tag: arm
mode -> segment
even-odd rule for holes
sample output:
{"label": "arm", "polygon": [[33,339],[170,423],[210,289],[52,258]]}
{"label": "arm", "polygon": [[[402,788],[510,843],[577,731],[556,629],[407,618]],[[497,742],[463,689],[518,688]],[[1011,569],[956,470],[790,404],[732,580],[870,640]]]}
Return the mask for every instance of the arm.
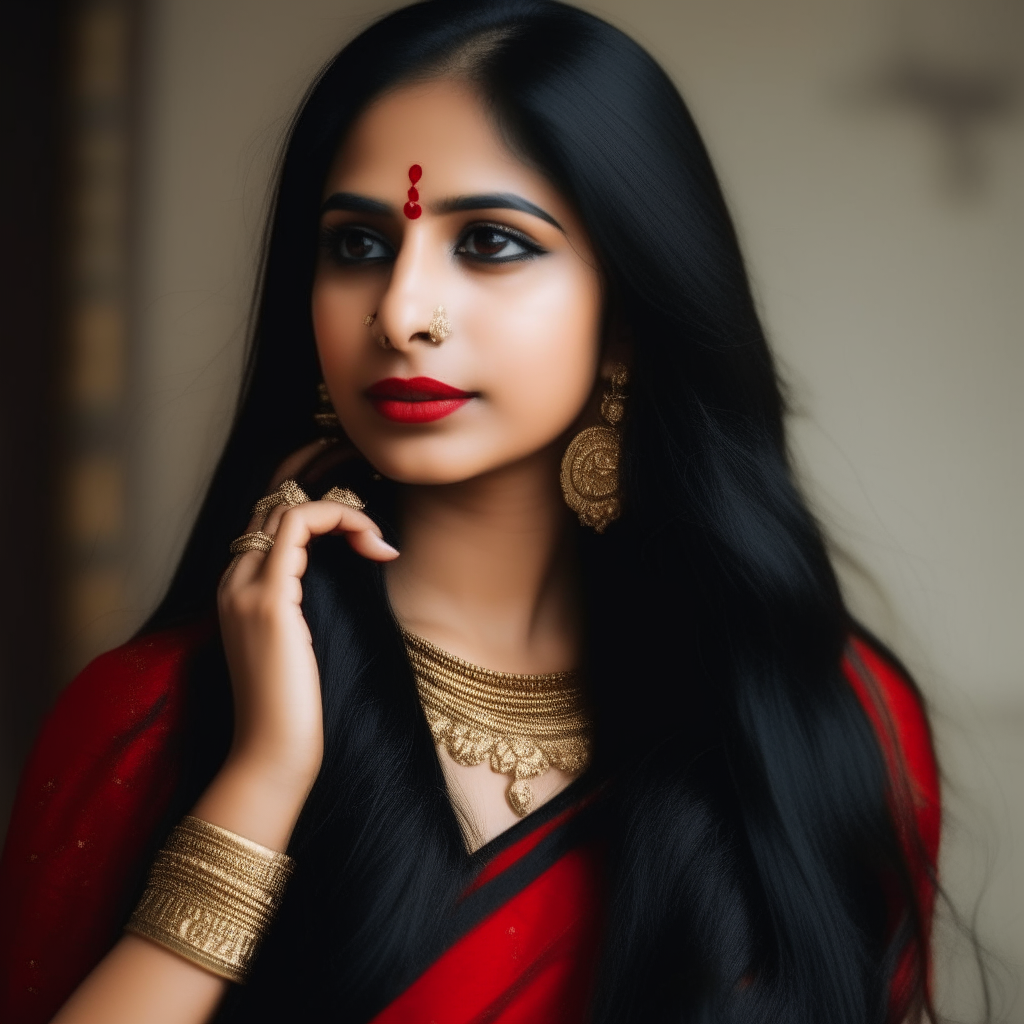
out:
{"label": "arm", "polygon": [[[323,740],[319,678],[309,632],[301,612],[301,579],[307,563],[306,546],[314,536],[344,532],[355,549],[366,557],[384,561],[397,556],[368,517],[347,506],[321,501],[273,511],[262,529],[276,538],[271,552],[247,551],[223,583],[219,597],[220,618],[234,694],[236,731],[227,761],[193,809],[193,815],[275,850],[284,851],[322,761]],[[229,983],[163,947],[135,935],[125,935],[85,980],[54,1019],[61,1024],[157,1024],[198,1024],[212,1016]]]}
{"label": "arm", "polygon": [[[83,982],[54,1020],[62,1024],[119,1024],[144,1020],[149,1024],[191,1024],[209,1019],[230,983],[170,951],[137,935],[126,934]],[[272,778],[261,779],[256,766],[228,762],[206,791],[192,813],[204,819],[274,849],[284,851],[305,797]]]}

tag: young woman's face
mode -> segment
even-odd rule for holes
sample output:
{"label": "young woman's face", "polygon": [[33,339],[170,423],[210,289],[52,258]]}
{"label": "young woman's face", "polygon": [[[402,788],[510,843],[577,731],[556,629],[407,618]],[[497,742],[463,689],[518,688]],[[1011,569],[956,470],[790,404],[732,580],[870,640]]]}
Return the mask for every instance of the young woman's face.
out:
{"label": "young woman's face", "polygon": [[473,92],[464,84],[440,81],[406,87],[380,98],[356,122],[327,175],[321,224],[322,244],[312,298],[316,343],[325,380],[344,431],[371,463],[385,476],[405,483],[434,484],[462,481],[504,467],[557,444],[580,416],[594,390],[600,355],[602,288],[596,262],[579,221],[554,186],[508,151]]}

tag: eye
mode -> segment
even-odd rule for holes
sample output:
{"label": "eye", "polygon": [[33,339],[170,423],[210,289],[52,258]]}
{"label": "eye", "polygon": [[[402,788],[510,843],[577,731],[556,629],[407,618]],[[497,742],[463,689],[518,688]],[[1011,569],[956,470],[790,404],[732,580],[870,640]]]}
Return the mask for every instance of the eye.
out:
{"label": "eye", "polygon": [[475,225],[463,233],[455,249],[457,254],[479,262],[502,263],[529,259],[546,251],[521,233],[508,228],[494,225]]}
{"label": "eye", "polygon": [[375,262],[392,259],[395,252],[387,241],[375,233],[357,226],[343,225],[325,228],[322,234],[322,245],[328,257],[338,264],[345,265]]}

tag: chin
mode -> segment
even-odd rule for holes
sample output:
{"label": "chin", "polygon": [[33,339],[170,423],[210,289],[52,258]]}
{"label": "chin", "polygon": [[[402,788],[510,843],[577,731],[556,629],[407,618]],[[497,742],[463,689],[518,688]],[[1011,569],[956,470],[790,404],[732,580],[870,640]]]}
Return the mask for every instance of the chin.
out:
{"label": "chin", "polygon": [[391,445],[371,445],[361,449],[368,460],[382,475],[396,482],[409,485],[432,486],[460,483],[491,471],[497,467],[495,460],[477,457],[469,457],[464,453],[452,451],[452,445],[400,445],[400,451]]}

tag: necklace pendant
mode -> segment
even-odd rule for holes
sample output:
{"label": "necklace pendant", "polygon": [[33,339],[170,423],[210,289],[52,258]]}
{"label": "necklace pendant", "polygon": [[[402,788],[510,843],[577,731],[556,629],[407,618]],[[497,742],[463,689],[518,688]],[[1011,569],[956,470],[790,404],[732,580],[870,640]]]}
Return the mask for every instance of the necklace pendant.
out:
{"label": "necklace pendant", "polygon": [[435,741],[458,764],[469,767],[488,761],[493,772],[512,776],[505,797],[518,817],[525,817],[535,806],[535,796],[529,781],[554,767],[573,774],[585,770],[590,758],[592,725],[581,683],[575,671],[530,675],[491,671],[456,658],[422,638],[402,630],[423,711]]}
{"label": "necklace pendant", "polygon": [[507,792],[507,799],[514,812],[520,817],[525,817],[533,808],[533,792],[529,781],[525,780],[513,781]]}

